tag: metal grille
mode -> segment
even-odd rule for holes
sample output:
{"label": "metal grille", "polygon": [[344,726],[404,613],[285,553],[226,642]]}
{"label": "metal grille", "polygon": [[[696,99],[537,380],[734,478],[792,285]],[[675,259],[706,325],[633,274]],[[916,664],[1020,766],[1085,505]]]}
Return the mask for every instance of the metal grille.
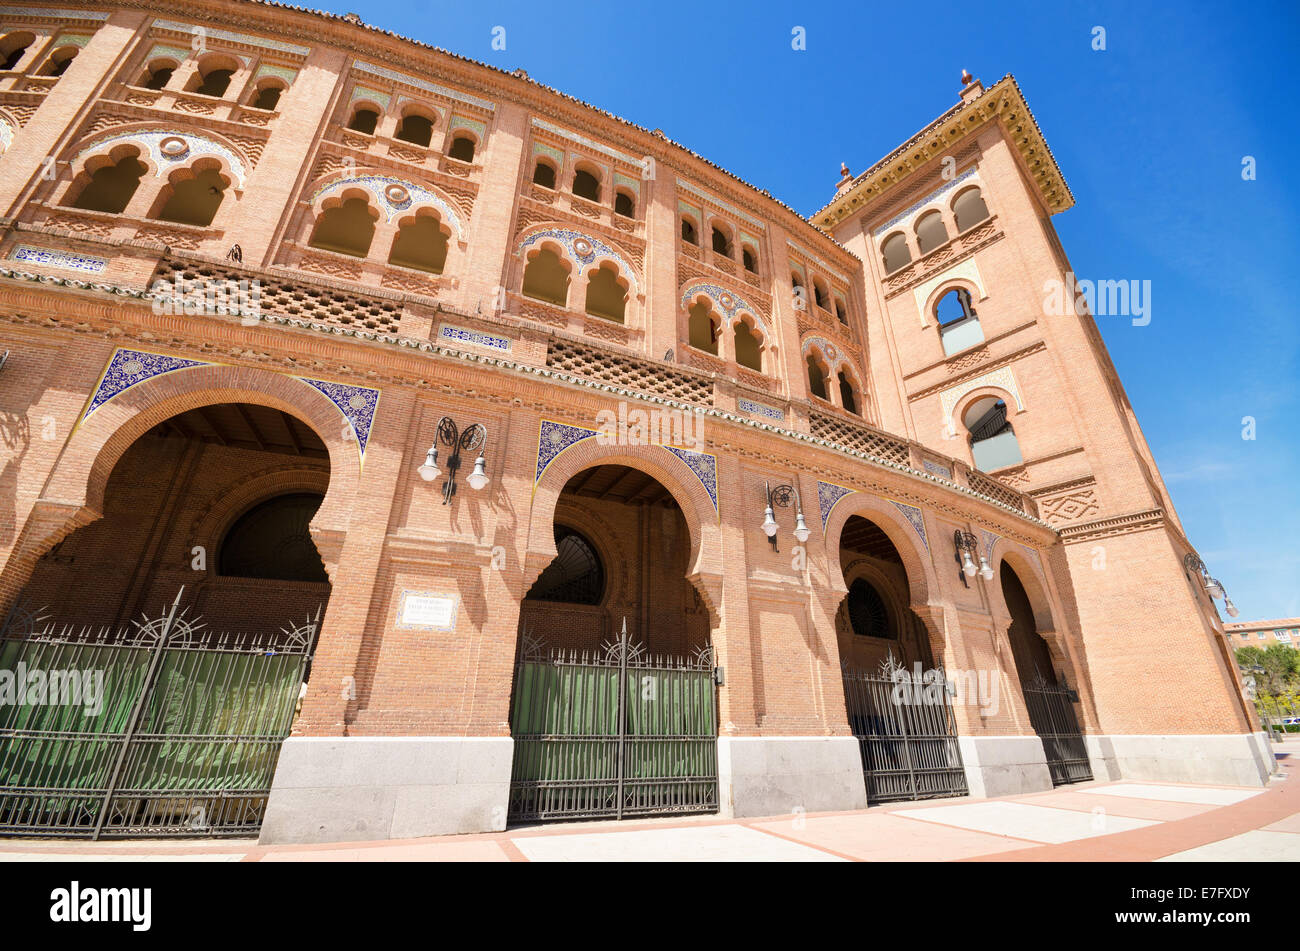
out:
{"label": "metal grille", "polygon": [[516,667],[511,712],[514,753],[509,810],[511,821],[598,818],[713,812],[718,808],[715,677],[711,647],[690,658],[650,654],[628,642],[625,623],[620,639],[595,652],[549,651],[524,634]]}
{"label": "metal grille", "polygon": [[1052,781],[1054,786],[1092,780],[1092,775],[1085,742],[1074,711],[1077,694],[1065,684],[1048,683],[1039,671],[1033,680],[1022,687],[1032,726],[1042,741]]}
{"label": "metal grille", "polygon": [[842,672],[849,723],[859,742],[869,804],[964,795],[968,792],[946,680],[941,668],[915,675],[898,666],[891,657],[881,664],[879,674],[847,668]]}
{"label": "metal grille", "polygon": [[[319,617],[298,628],[269,635],[232,635],[205,631],[201,620],[185,618],[179,595],[163,616],[122,629],[72,629],[42,622],[9,624],[0,635],[0,671],[13,672],[17,694],[13,703],[0,703],[0,832],[7,835],[88,837],[257,835],[282,742],[288,734],[315,638]],[[56,697],[48,690],[54,674],[77,687]],[[48,687],[35,692],[31,673],[38,671]],[[86,675],[100,678],[101,689],[86,691]]]}

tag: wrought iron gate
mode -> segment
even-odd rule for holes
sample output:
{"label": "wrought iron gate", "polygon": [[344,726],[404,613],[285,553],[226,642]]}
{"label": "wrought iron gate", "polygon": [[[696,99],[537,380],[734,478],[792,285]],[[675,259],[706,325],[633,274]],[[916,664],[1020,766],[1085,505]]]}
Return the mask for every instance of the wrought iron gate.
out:
{"label": "wrought iron gate", "polygon": [[510,720],[515,745],[508,814],[511,821],[625,817],[717,811],[718,805],[715,671],[711,647],[691,657],[652,655],[628,641],[625,622],[619,641],[590,652],[549,650],[524,634],[516,666]]}
{"label": "wrought iron gate", "polygon": [[1050,683],[1042,676],[1041,671],[1036,671],[1034,679],[1022,687],[1032,726],[1041,739],[1054,786],[1092,780],[1092,775],[1085,742],[1073,706],[1079,695],[1064,683]]}
{"label": "wrought iron gate", "polygon": [[891,657],[881,664],[880,673],[843,668],[844,691],[850,725],[860,745],[868,803],[961,796],[968,792],[957,740],[957,735],[946,678],[940,668],[926,672],[919,678],[897,665]]}
{"label": "wrought iron gate", "polygon": [[233,635],[208,632],[200,620],[184,617],[180,592],[165,614],[122,629],[75,629],[28,618],[25,623],[12,619],[0,633],[0,672],[13,673],[14,702],[0,702],[0,835],[88,837],[257,835],[282,742],[288,734],[314,643],[319,617],[298,628],[269,635]]}

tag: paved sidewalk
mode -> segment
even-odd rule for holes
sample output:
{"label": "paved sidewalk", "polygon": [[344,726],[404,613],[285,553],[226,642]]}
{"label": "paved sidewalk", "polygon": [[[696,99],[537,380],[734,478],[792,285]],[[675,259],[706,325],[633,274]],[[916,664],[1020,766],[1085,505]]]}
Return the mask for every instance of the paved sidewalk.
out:
{"label": "paved sidewalk", "polygon": [[967,798],[903,803],[852,812],[735,820],[706,816],[641,821],[572,823],[515,828],[501,833],[331,845],[262,847],[251,841],[144,841],[93,843],[0,839],[0,861],[499,861],[999,861],[1300,861],[1300,740],[1274,747],[1284,777],[1263,788],[1127,782],[1078,784],[1045,792],[983,800]]}

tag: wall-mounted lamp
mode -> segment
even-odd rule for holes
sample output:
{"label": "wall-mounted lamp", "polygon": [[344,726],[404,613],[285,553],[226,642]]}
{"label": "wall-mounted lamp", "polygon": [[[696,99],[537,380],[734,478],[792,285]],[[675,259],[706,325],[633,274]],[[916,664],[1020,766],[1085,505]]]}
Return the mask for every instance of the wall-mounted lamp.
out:
{"label": "wall-mounted lamp", "polygon": [[461,464],[460,453],[478,450],[473,470],[466,480],[474,491],[479,491],[489,483],[483,449],[487,432],[481,423],[473,423],[461,432],[452,417],[444,416],[439,422],[433,445],[428,450],[425,461],[417,470],[423,481],[434,481],[441,473],[438,463],[438,443],[450,448],[450,455],[446,462],[447,478],[444,488],[444,504],[449,504],[456,491],[455,476]]}
{"label": "wall-mounted lamp", "polygon": [[978,568],[975,562],[973,556],[977,554],[978,543],[975,534],[957,529],[954,534],[955,559],[961,568],[960,576],[965,586],[969,587],[968,578],[972,578],[977,574],[987,582],[993,579],[994,573],[987,559],[983,554],[979,554],[979,563]]}
{"label": "wall-mounted lamp", "polygon": [[1207,594],[1214,600],[1223,600],[1225,612],[1231,617],[1237,617],[1239,612],[1218,580],[1211,577],[1206,566],[1200,557],[1193,552],[1188,552],[1184,557],[1183,562],[1189,578],[1194,574],[1198,576]]}
{"label": "wall-mounted lamp", "polygon": [[798,491],[793,485],[783,484],[773,488],[765,481],[766,506],[762,529],[769,539],[774,551],[778,551],[776,536],[779,527],[775,517],[774,507],[788,508],[794,502],[796,509],[796,520],[793,534],[801,544],[807,541],[810,531],[805,520]]}

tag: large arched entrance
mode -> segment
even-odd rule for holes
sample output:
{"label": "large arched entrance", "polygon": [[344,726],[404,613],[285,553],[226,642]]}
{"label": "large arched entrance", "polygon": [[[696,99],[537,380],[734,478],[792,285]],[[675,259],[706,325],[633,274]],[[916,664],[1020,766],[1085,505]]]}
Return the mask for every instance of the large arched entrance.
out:
{"label": "large arched entrance", "polygon": [[1005,603],[1011,618],[1008,636],[1031,723],[1042,742],[1053,784],[1060,785],[1091,780],[1092,776],[1087,751],[1074,706],[1079,696],[1055,671],[1048,645],[1038,633],[1030,598],[1020,578],[1010,564],[1003,560],[1000,567],[1000,583]]}
{"label": "large arched entrance", "polygon": [[868,803],[965,795],[967,788],[956,737],[955,723],[944,673],[934,667],[925,625],[910,608],[910,588],[907,569],[897,547],[883,528],[865,515],[850,515],[840,534],[839,560],[847,591],[836,613],[836,630],[842,665],[847,716],[861,751]]}
{"label": "large arched entrance", "polygon": [[6,833],[104,836],[257,834],[282,741],[289,733],[331,585],[308,528],[330,484],[329,452],[313,428],[280,409],[247,403],[216,403],[182,411],[150,427],[118,456],[104,484],[101,517],[66,536],[38,560],[0,637],[0,669],[59,671],[67,688],[56,703],[25,690],[14,704],[0,704],[0,743],[0,828]]}
{"label": "large arched entrance", "polygon": [[684,513],[671,492],[653,476],[622,464],[597,464],[570,477],[556,503],[553,529],[556,555],[532,584],[520,608],[520,636],[511,705],[514,756],[509,819],[519,821],[638,816],[717,811],[717,789],[715,668],[710,643],[710,614],[688,578],[691,537]]}

